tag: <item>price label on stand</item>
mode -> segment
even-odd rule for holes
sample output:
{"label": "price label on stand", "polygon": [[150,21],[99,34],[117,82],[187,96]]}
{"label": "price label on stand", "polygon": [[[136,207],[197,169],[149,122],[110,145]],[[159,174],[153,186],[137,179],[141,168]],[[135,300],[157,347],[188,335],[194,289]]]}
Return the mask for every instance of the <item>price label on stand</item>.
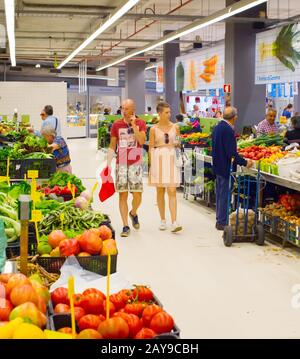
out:
{"label": "price label on stand", "polygon": [[38,226],[38,222],[42,221],[43,218],[42,213],[40,210],[32,210],[31,219],[32,223],[33,221],[35,225],[35,228],[37,241],[38,245],[40,241],[39,238]]}
{"label": "price label on stand", "polygon": [[106,319],[109,319],[110,315],[110,282],[111,264],[111,256],[112,255],[108,254],[107,263],[107,285],[106,302]]}
{"label": "price label on stand", "polygon": [[93,187],[92,190],[91,194],[91,198],[89,202],[90,203],[94,202],[93,201],[93,197],[98,185],[98,182],[96,182]]}
{"label": "price label on stand", "polygon": [[64,220],[65,216],[64,213],[61,213],[60,215],[60,219],[61,223],[62,231],[64,230]]}
{"label": "price label on stand", "polygon": [[71,320],[72,334],[74,340],[76,337],[75,317],[74,302],[74,277],[72,276],[70,276],[68,280],[68,295],[70,302]]}
{"label": "price label on stand", "polygon": [[76,188],[76,186],[75,185],[70,183],[70,182],[69,180],[67,186],[69,190],[71,193],[73,199],[75,198]]}
{"label": "price label on stand", "polygon": [[39,171],[37,170],[28,170],[27,173],[27,178],[32,179],[37,179],[39,176]]}

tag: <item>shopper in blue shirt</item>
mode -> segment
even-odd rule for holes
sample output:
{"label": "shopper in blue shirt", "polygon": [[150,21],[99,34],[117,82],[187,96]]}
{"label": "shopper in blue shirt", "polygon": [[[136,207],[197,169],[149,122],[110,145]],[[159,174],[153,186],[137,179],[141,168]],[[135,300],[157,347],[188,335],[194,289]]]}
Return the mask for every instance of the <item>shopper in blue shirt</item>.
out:
{"label": "shopper in blue shirt", "polygon": [[282,116],[284,116],[288,119],[290,119],[292,115],[293,104],[292,106],[292,104],[288,104],[287,107],[285,107],[283,111]]}
{"label": "shopper in blue shirt", "polygon": [[54,157],[56,161],[57,169],[58,172],[66,172],[71,174],[72,173],[72,169],[70,164],[71,160],[69,150],[67,145],[65,141],[61,136],[57,136],[55,131],[52,126],[46,126],[42,128],[41,132],[42,136],[47,140],[48,145],[52,150]]}
{"label": "shopper in blue shirt", "polygon": [[214,173],[216,176],[216,228],[219,230],[223,230],[227,224],[227,216],[229,192],[229,181],[232,158],[234,161],[234,165],[238,165],[250,167],[252,166],[252,160],[247,161],[240,156],[237,151],[237,144],[234,129],[234,125],[238,117],[237,114],[237,109],[233,107],[226,107],[224,111],[223,118],[213,130],[212,139],[212,146],[213,168]]}
{"label": "shopper in blue shirt", "polygon": [[[53,107],[50,105],[46,105],[42,111],[41,114],[41,118],[43,122],[41,128],[41,130],[46,127],[49,126],[53,128],[59,137],[61,134],[61,128],[59,120],[58,121],[57,117],[53,116]],[[40,137],[42,136],[40,131],[37,130],[33,132],[35,133],[35,134]]]}

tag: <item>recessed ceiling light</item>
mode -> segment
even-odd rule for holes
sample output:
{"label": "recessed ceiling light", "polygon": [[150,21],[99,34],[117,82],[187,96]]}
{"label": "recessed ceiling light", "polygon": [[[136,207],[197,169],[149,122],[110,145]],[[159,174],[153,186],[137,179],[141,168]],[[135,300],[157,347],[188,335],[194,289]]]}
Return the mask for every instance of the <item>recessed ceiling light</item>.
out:
{"label": "recessed ceiling light", "polygon": [[41,65],[40,64],[36,64],[35,67],[37,68],[41,68]]}

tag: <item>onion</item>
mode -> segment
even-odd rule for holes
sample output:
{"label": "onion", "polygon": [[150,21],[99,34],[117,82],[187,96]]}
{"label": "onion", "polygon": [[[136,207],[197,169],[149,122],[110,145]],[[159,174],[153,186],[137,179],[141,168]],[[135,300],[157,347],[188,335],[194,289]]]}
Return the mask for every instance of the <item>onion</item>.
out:
{"label": "onion", "polygon": [[87,190],[83,191],[80,195],[80,197],[81,197],[85,198],[88,202],[91,201],[92,197],[90,192]]}
{"label": "onion", "polygon": [[75,199],[75,207],[79,208],[83,210],[84,210],[88,209],[89,205],[89,202],[83,197],[80,196]]}

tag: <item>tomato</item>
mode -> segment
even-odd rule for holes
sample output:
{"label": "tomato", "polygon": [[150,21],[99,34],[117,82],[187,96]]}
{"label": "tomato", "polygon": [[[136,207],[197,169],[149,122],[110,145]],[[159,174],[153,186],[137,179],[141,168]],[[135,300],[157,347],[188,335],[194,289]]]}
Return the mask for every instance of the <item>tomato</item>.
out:
{"label": "tomato", "polygon": [[159,334],[163,333],[167,333],[171,332],[174,327],[174,321],[172,317],[167,313],[163,311],[154,315],[150,323],[150,328],[154,331]]}
{"label": "tomato", "polygon": [[104,309],[103,304],[104,300],[102,296],[98,294],[94,293],[90,293],[90,294],[84,296],[84,301],[82,304],[82,308],[84,309],[87,314],[96,314],[94,315],[104,314]]}
{"label": "tomato", "polygon": [[81,307],[84,301],[86,300],[82,294],[74,294],[73,298],[74,302],[74,306],[77,307]]}
{"label": "tomato", "polygon": [[123,300],[125,303],[126,304],[131,300],[133,299],[132,295],[132,291],[128,289],[124,289],[117,293],[120,294],[122,296]]}
{"label": "tomato", "polygon": [[136,286],[136,288],[134,289],[132,294],[134,298],[140,301],[144,302],[148,302],[152,301],[154,296],[153,293],[150,288],[149,288],[145,286]]}
{"label": "tomato", "polygon": [[72,255],[76,255],[80,253],[80,249],[79,242],[75,239],[64,239],[66,240],[62,240],[59,245],[59,249],[61,256],[65,256],[67,257]]}
{"label": "tomato", "polygon": [[159,306],[155,304],[154,304],[147,306],[144,310],[142,316],[143,323],[145,327],[149,327],[152,317],[156,314],[162,311],[163,309]]}
{"label": "tomato", "polygon": [[97,316],[101,319],[99,320],[103,321],[106,320],[105,316],[101,314]]}
{"label": "tomato", "polygon": [[100,324],[98,328],[98,332],[102,335],[104,339],[124,339],[128,338],[129,334],[129,327],[125,320],[123,318],[119,317],[114,317],[100,323]]}
{"label": "tomato", "polygon": [[99,234],[102,240],[105,241],[103,240],[108,240],[112,238],[112,232],[110,228],[104,225],[103,225],[101,226],[100,226],[98,230],[99,230]]}
{"label": "tomato", "polygon": [[75,319],[77,322],[86,314],[83,308],[79,307],[74,307],[75,317]]}
{"label": "tomato", "polygon": [[7,283],[12,276],[14,276],[14,274],[12,273],[4,273],[0,274],[0,282]]}
{"label": "tomato", "polygon": [[93,288],[88,288],[90,289],[86,289],[82,294],[84,296],[88,295],[89,294],[93,293],[97,294],[103,298],[104,301],[106,298],[105,294],[100,291],[100,290]]}
{"label": "tomato", "polygon": [[148,328],[142,328],[136,335],[134,338],[135,339],[150,339],[154,338],[157,334],[152,330]]}
{"label": "tomato", "polygon": [[125,307],[126,303],[122,295],[123,294],[117,293],[115,294],[110,295],[110,300],[114,305],[117,311]]}
{"label": "tomato", "polygon": [[101,251],[102,247],[102,239],[95,233],[89,230],[86,230],[79,238],[78,240],[80,245],[81,251],[86,252],[92,254],[99,255]]}
{"label": "tomato", "polygon": [[0,282],[0,298],[6,298],[6,288],[7,284],[3,282]]}
{"label": "tomato", "polygon": [[82,331],[77,335],[77,339],[103,339],[102,335],[97,331],[93,329],[86,329]]}
{"label": "tomato", "polygon": [[[109,302],[109,312],[110,318],[116,311],[116,309],[113,303],[111,302]],[[103,310],[105,314],[106,312],[106,303],[107,303],[105,299],[103,302]]]}
{"label": "tomato", "polygon": [[30,282],[28,278],[24,275],[20,273],[17,273],[10,277],[7,283],[6,288],[6,295],[9,296],[13,288],[20,285],[26,284],[30,284]]}
{"label": "tomato", "polygon": [[11,303],[11,302],[4,298],[0,298],[0,321],[9,321],[9,316],[12,310],[13,310],[13,306]]}
{"label": "tomato", "polygon": [[129,314],[134,314],[138,316],[139,317],[141,317],[143,312],[147,305],[148,304],[138,302],[137,303],[127,304],[124,309],[125,309],[125,312]]}
{"label": "tomato", "polygon": [[85,329],[92,329],[97,330],[99,325],[100,325],[101,321],[100,317],[96,315],[90,314],[86,315],[85,315],[79,320],[78,324],[80,331],[84,330]]}
{"label": "tomato", "polygon": [[15,307],[22,304],[27,302],[31,302],[37,305],[38,301],[38,296],[35,290],[32,286],[31,284],[22,284],[24,285],[19,285],[14,287],[11,292],[10,295],[10,300],[11,302]]}
{"label": "tomato", "polygon": [[60,303],[56,305],[54,309],[54,313],[68,313],[70,312],[70,308],[69,305],[61,303]]}
{"label": "tomato", "polygon": [[133,314],[129,314],[120,312],[118,312],[113,315],[116,317],[120,317],[124,319],[128,325],[129,329],[129,338],[134,338],[137,333],[142,329],[143,325],[142,320],[137,316]]}
{"label": "tomato", "polygon": [[54,248],[58,247],[61,241],[66,239],[67,238],[64,233],[60,230],[55,230],[51,232],[48,237],[48,242],[52,248]]}
{"label": "tomato", "polygon": [[51,293],[51,299],[53,303],[54,307],[57,304],[61,303],[69,305],[68,291],[67,289],[63,287],[60,287],[56,289]]}

